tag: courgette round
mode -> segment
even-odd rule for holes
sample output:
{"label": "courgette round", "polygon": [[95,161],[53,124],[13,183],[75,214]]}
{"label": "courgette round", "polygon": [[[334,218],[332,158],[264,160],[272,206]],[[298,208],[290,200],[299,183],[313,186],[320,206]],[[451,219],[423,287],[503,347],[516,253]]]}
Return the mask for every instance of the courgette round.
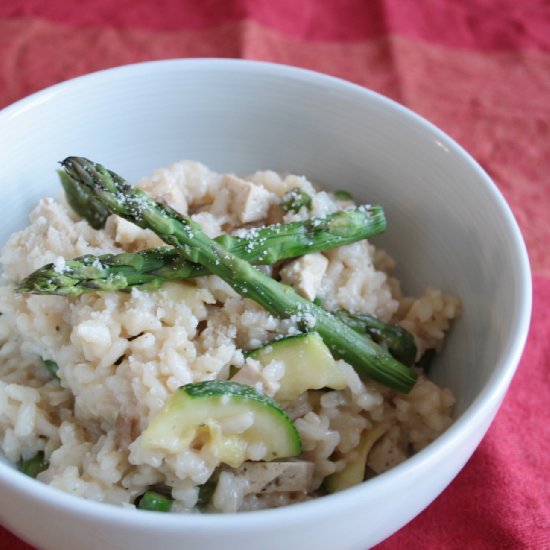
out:
{"label": "courgette round", "polygon": [[[300,436],[294,424],[277,402],[249,386],[230,381],[221,380],[193,383],[180,387],[167,401],[164,407],[151,421],[148,427],[141,435],[142,445],[149,448],[161,449],[169,453],[179,453],[189,449],[200,450],[206,446],[207,451],[224,463],[232,467],[238,467],[246,460],[254,459],[259,445],[263,445],[265,452],[261,459],[267,461],[300,454],[302,449]],[[232,420],[241,416],[248,419],[242,431],[228,428]]]}

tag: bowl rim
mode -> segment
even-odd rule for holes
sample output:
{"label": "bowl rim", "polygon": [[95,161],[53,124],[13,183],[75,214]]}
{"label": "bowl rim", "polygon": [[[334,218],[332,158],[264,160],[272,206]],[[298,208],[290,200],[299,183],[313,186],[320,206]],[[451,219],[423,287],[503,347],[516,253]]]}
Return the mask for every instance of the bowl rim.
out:
{"label": "bowl rim", "polygon": [[470,434],[481,419],[491,419],[502,400],[521,358],[528,332],[532,305],[532,281],[527,250],[518,225],[509,206],[494,182],[477,162],[455,141],[435,125],[408,108],[389,98],[358,84],[311,70],[278,63],[224,58],[177,58],[127,64],[97,71],[63,81],[31,94],[0,110],[0,124],[40,105],[63,93],[84,87],[90,82],[105,80],[114,81],[141,74],[145,75],[161,71],[184,70],[194,72],[211,72],[221,69],[300,81],[309,85],[322,86],[363,96],[394,111],[424,131],[428,131],[463,161],[479,177],[479,184],[485,187],[498,210],[510,239],[510,254],[513,254],[517,288],[521,296],[517,317],[513,326],[514,340],[508,342],[501,361],[473,402],[451,426],[432,443],[401,464],[363,484],[320,498],[279,508],[244,512],[236,514],[182,514],[144,513],[133,508],[126,508],[85,499],[36,481],[0,461],[0,482],[69,514],[85,515],[106,521],[130,525],[138,520],[145,527],[186,530],[193,526],[199,528],[222,528],[228,533],[248,527],[260,528],[270,525],[290,525],[301,522],[303,517],[320,511],[328,506],[336,507],[358,501],[365,491],[377,491],[381,485],[399,483],[423,468],[426,462],[445,456],[447,448],[453,448]]}

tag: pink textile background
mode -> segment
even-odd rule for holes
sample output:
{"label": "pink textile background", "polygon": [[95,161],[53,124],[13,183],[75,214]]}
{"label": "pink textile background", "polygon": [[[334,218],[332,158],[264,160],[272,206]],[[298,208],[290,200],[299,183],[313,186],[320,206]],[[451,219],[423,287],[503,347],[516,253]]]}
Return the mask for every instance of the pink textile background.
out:
{"label": "pink textile background", "polygon": [[[495,180],[511,206],[523,232],[529,251],[534,277],[534,310],[530,333],[520,367],[497,418],[476,453],[452,484],[426,511],[376,548],[383,550],[406,548],[484,549],[501,548],[550,548],[550,416],[549,365],[550,256],[547,252],[550,235],[550,2],[543,0],[323,0],[207,0],[201,3],[190,0],[20,0],[0,1],[0,107],[51,84],[97,69],[138,61],[178,57],[237,57],[266,60],[306,67],[351,80],[392,97],[434,122],[468,149]],[[0,527],[0,548],[21,550],[31,548]]]}

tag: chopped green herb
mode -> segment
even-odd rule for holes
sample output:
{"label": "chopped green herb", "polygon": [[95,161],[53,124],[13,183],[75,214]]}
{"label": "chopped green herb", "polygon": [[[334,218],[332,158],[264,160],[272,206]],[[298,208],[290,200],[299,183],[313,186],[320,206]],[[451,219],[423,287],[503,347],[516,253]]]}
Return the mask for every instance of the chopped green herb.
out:
{"label": "chopped green herb", "polygon": [[43,364],[54,378],[59,379],[58,373],[59,367],[57,363],[55,361],[47,359],[42,359]]}
{"label": "chopped green herb", "polygon": [[296,212],[300,210],[303,206],[309,208],[312,200],[310,196],[299,188],[293,188],[288,191],[282,196],[280,205],[282,209],[286,212]]}

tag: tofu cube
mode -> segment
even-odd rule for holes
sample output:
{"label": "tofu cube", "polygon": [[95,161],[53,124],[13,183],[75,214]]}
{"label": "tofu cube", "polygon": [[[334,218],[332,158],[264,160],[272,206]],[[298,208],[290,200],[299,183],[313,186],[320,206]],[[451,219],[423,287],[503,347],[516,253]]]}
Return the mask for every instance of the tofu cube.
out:
{"label": "tofu cube", "polygon": [[328,267],[328,260],[322,253],[311,253],[292,261],[283,268],[280,273],[282,282],[291,286],[300,294],[305,298],[311,301],[314,300],[321,285],[322,279]]}
{"label": "tofu cube", "polygon": [[228,209],[233,215],[234,219],[241,224],[249,223],[259,221],[267,217],[269,208],[273,201],[274,195],[262,187],[253,183],[231,175],[224,177],[221,183],[221,187],[227,191]]}

